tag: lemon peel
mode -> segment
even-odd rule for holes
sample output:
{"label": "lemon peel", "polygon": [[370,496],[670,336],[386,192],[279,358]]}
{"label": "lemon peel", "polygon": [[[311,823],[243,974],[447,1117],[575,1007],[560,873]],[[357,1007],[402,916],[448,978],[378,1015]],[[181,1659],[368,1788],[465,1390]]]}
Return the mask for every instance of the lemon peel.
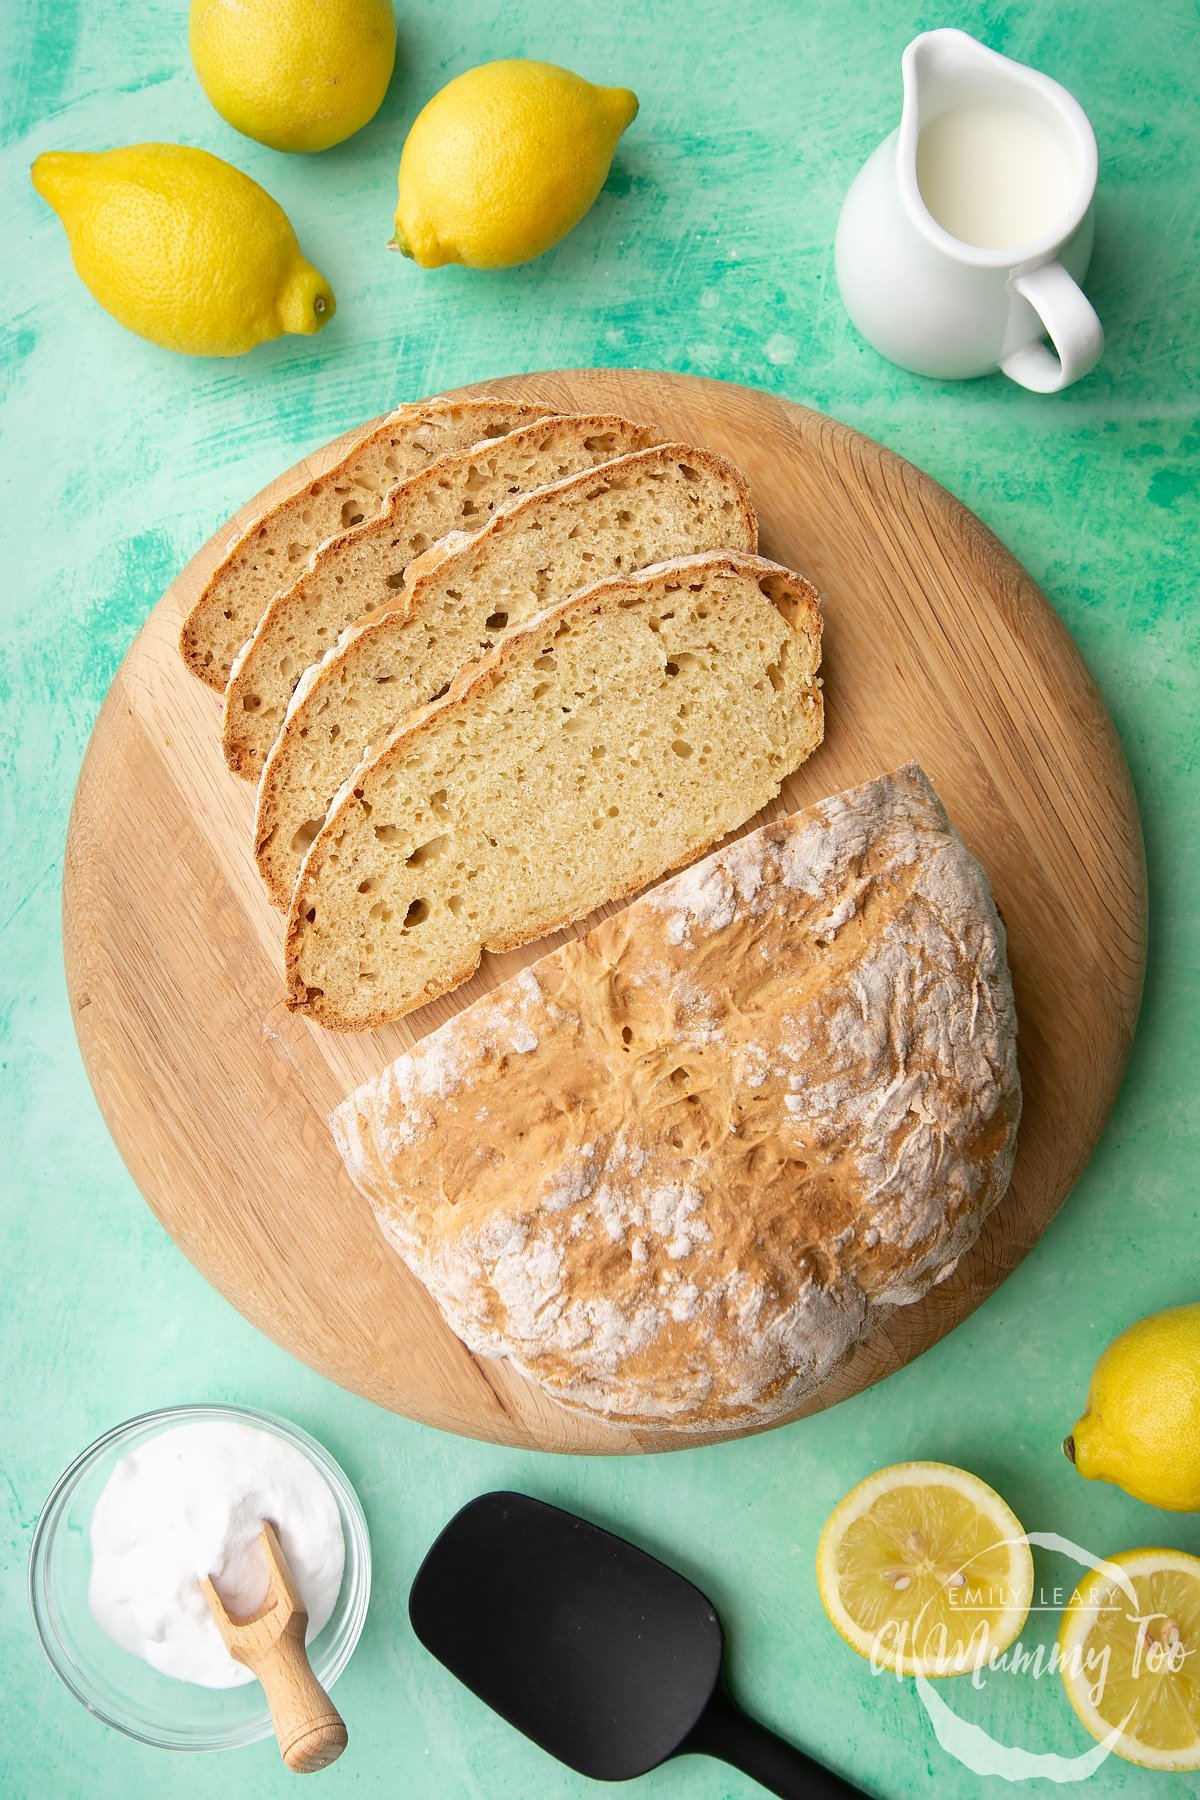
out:
{"label": "lemon peel", "polygon": [[390,0],[259,0],[191,0],[189,41],[193,63],[205,95],[223,119],[244,135],[281,151],[308,153],[320,152],[352,136],[376,114],[387,92],[395,62],[397,32]]}
{"label": "lemon peel", "polygon": [[1138,1499],[1169,1511],[1200,1512],[1200,1304],[1191,1304],[1159,1312],[1135,1323],[1111,1342],[1097,1362],[1089,1387],[1086,1410],[1062,1446],[1083,1479],[1108,1481]]}
{"label": "lemon peel", "polygon": [[45,152],[36,159],[31,170],[34,187],[60,217],[66,231],[76,271],[100,305],[129,330],[163,347],[197,355],[236,355],[285,333],[311,334],[322,330],[337,307],[328,281],[304,258],[288,217],[271,197],[247,176],[208,152],[183,146],[148,143],[97,152]]}
{"label": "lemon peel", "polygon": [[400,164],[393,247],[427,269],[454,262],[485,270],[513,266],[540,256],[569,233],[589,211],[604,184],[618,139],[637,114],[637,97],[628,89],[599,87],[556,65],[514,58],[481,65],[455,78],[426,104],[407,136]]}

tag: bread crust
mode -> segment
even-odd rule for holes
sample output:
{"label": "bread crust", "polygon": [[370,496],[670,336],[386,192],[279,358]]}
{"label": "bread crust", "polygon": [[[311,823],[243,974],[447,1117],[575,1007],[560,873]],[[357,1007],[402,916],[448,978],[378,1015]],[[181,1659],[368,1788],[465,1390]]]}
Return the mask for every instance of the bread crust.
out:
{"label": "bread crust", "polygon": [[[780,582],[798,611],[792,627],[805,640],[813,668],[819,666],[822,626],[817,590],[800,575],[757,555],[717,550],[653,565],[629,575],[602,579],[507,634],[488,655],[462,669],[441,698],[411,715],[362,761],[335,798],[325,822],[306,855],[288,909],[284,949],[287,1007],[333,1029],[373,1030],[394,1019],[396,1012],[382,1009],[350,1022],[325,1004],[325,996],[310,994],[299,965],[307,918],[324,867],[342,829],[361,802],[361,786],[407,755],[451,710],[497,686],[530,644],[543,639],[561,624],[592,614],[614,613],[639,600],[665,575],[684,575],[689,569],[740,572]],[[477,970],[484,949],[499,954],[559,930],[583,913],[548,913],[511,937],[489,938],[452,978],[428,985],[407,1012],[462,984]],[[616,903],[636,893],[666,871],[655,861],[606,896]],[[671,867],[681,867],[720,841],[708,834],[692,841]],[[818,744],[823,731],[823,702],[818,681],[813,683],[813,702]]]}
{"label": "bread crust", "polygon": [[452,1018],[343,1103],[329,1121],[343,1158],[384,1233],[473,1354],[503,1357],[556,1401],[630,1428],[683,1432],[758,1428],[788,1416],[815,1393],[895,1307],[912,1304],[953,1271],[1010,1181],[1020,1109],[1015,1016],[1003,932],[983,870],[962,844],[922,771],[911,765],[764,826],[666,882]]}

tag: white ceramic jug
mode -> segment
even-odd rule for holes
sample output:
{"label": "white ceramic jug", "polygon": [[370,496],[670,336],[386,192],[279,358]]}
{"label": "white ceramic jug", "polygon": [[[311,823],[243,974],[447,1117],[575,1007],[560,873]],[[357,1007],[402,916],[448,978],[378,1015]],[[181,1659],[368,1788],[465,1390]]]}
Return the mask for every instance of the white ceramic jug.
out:
{"label": "white ceramic jug", "polygon": [[1029,389],[1052,393],[1076,381],[1095,365],[1103,348],[1103,327],[1079,287],[1092,253],[1097,151],[1093,129],[1078,102],[1054,80],[990,50],[962,31],[942,28],[917,36],[903,55],[903,107],[900,125],[873,153],[853,183],[839,217],[835,248],[837,278],[848,313],[863,336],[889,359],[915,372],[941,378],[970,378],[999,369]]}

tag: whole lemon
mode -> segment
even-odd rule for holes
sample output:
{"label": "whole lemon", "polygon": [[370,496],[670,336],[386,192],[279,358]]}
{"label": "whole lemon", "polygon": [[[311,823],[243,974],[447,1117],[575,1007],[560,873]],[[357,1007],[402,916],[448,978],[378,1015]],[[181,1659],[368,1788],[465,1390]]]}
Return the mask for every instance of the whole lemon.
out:
{"label": "whole lemon", "polygon": [[1200,1511],[1200,1302],[1157,1313],[1134,1324],[1111,1343],[1098,1361],[1091,1380],[1085,1412],[1062,1447],[1085,1479],[1107,1480],[1137,1498],[1164,1509],[1183,1512]]}
{"label": "whole lemon", "polygon": [[502,60],[476,67],[451,81],[427,104],[413,124],[402,152],[394,245],[426,269],[454,262],[477,268],[500,268],[535,259],[571,231],[591,208],[605,180],[617,142],[638,111],[637,97],[628,89],[598,87],[566,69],[536,61]]}
{"label": "whole lemon", "polygon": [[76,271],[99,303],[127,329],[162,346],[198,355],[235,355],[283,333],[315,333],[332,318],[336,305],[329,284],[303,257],[290,222],[278,204],[250,178],[204,150],[150,143],[91,153],[47,152],[32,165],[33,186],[58,214],[66,230]]}
{"label": "whole lemon", "polygon": [[396,21],[390,0],[191,0],[189,36],[192,59],[202,87],[217,112],[240,133],[282,151],[311,152],[323,150],[352,136],[374,116],[383,100],[392,75],[396,49]]}

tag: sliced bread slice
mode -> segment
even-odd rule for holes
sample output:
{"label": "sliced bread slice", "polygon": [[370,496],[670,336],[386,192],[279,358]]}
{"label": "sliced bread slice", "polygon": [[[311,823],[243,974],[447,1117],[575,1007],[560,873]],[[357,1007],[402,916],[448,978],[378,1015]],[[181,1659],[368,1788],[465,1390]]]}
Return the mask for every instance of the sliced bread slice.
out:
{"label": "sliced bread slice", "polygon": [[398,604],[353,627],[334,651],[304,675],[262,773],[256,819],[256,856],[275,905],[286,908],[304,855],[323,822],[334,795],[366,752],[416,709],[441,694],[461,668],[491,648],[503,634],[600,577],[708,548],[756,549],[757,525],[746,482],[738,470],[710,452],[670,443],[618,459],[534,492],[498,510],[480,533],[449,535],[410,567],[410,585]]}
{"label": "sliced bread slice", "polygon": [[304,670],[319,660],[348,625],[379,606],[394,603],[408,564],[449,532],[478,530],[501,503],[570,475],[662,441],[663,433],[614,415],[549,416],[486,444],[439,460],[393,489],[379,513],[315,551],[303,575],[270,602],[253,635],[236,659],[224,700],[223,749],[231,770],[256,781],[282,724],[291,695]]}
{"label": "sliced bread slice", "polygon": [[289,1007],[335,1029],[368,1029],[408,1012],[467,980],[484,950],[511,950],[642,886],[703,850],[758,811],[821,740],[820,619],[815,591],[801,577],[763,559],[718,550],[600,582],[509,635],[482,661],[461,671],[444,697],[400,727],[348,782],[305,860],[288,915],[285,951]]}
{"label": "sliced bread slice", "polygon": [[237,653],[251,635],[272,596],[293,581],[310,553],[327,539],[375,513],[390,489],[439,457],[501,435],[553,412],[551,407],[488,397],[468,400],[433,400],[399,407],[354,444],[331,470],[287,495],[234,540],[185,620],[180,637],[180,651],[189,669],[209,686],[223,692]]}

